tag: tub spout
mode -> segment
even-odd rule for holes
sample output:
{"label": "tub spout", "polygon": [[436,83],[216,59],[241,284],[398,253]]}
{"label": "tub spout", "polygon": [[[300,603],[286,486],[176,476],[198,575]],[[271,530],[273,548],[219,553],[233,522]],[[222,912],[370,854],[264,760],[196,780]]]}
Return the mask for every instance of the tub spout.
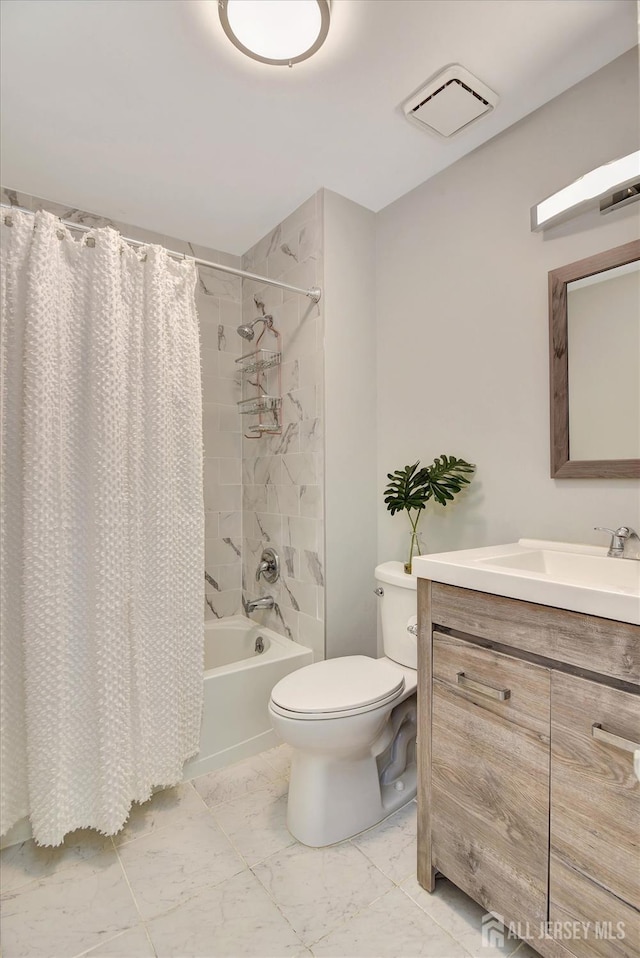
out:
{"label": "tub spout", "polygon": [[275,602],[273,597],[269,595],[257,599],[249,601],[246,606],[247,615],[255,611],[262,610],[269,610],[274,608]]}

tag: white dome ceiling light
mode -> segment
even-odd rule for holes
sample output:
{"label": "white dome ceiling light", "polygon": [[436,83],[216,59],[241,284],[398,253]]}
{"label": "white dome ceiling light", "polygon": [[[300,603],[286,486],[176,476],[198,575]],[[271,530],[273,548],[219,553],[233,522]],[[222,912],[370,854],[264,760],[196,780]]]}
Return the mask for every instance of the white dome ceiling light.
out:
{"label": "white dome ceiling light", "polygon": [[330,0],[218,0],[219,16],[223,29],[233,44],[247,56],[266,64],[291,66],[312,56],[323,44],[328,33],[330,21]]}

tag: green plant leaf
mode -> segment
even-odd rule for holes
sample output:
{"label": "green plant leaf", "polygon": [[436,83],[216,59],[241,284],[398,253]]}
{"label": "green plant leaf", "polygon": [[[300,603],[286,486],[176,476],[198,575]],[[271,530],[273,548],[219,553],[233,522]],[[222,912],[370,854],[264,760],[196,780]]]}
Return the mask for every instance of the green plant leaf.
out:
{"label": "green plant leaf", "polygon": [[423,481],[427,500],[433,498],[441,505],[445,506],[471,481],[467,476],[472,475],[475,469],[475,465],[453,456],[441,455],[435,459],[432,465],[424,469]]}
{"label": "green plant leaf", "polygon": [[390,481],[384,493],[384,501],[392,515],[400,511],[421,510],[425,508],[426,500],[423,485],[422,470],[418,471],[419,461],[386,475]]}
{"label": "green plant leaf", "polygon": [[475,472],[475,465],[453,456],[441,455],[435,459],[431,466],[419,468],[419,461],[387,474],[389,483],[384,493],[384,502],[392,515],[400,511],[423,510],[430,499],[435,499],[439,504],[446,506],[471,481],[469,477]]}

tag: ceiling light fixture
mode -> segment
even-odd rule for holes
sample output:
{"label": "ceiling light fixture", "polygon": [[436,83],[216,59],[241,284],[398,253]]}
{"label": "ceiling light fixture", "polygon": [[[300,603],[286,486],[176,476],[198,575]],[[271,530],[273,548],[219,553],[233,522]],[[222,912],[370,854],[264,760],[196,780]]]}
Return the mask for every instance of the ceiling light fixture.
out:
{"label": "ceiling light fixture", "polygon": [[622,191],[630,193],[623,200],[614,198],[601,204],[601,212],[606,212],[637,198],[637,192],[626,188],[637,186],[640,181],[640,150],[596,168],[561,190],[531,208],[531,230],[535,231],[549,227],[581,212],[597,200]]}
{"label": "ceiling light fixture", "polygon": [[330,0],[218,0],[219,17],[224,31],[233,44],[247,56],[266,64],[291,66],[312,56],[323,44],[328,33],[330,21]]}

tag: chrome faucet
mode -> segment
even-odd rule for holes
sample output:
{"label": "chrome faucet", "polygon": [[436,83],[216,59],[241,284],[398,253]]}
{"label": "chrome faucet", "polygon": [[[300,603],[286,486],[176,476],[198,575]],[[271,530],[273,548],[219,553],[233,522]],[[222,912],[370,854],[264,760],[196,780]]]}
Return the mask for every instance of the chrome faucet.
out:
{"label": "chrome faucet", "polygon": [[255,611],[264,610],[270,610],[274,608],[275,602],[273,596],[269,595],[247,602],[246,609],[248,615]]}
{"label": "chrome faucet", "polygon": [[634,530],[626,526],[622,526],[615,530],[610,529],[606,527],[593,527],[598,531],[603,531],[608,533],[612,536],[607,556],[617,558],[629,558],[640,559],[640,554],[633,555],[625,555],[626,541],[635,539],[640,542],[640,538]]}

